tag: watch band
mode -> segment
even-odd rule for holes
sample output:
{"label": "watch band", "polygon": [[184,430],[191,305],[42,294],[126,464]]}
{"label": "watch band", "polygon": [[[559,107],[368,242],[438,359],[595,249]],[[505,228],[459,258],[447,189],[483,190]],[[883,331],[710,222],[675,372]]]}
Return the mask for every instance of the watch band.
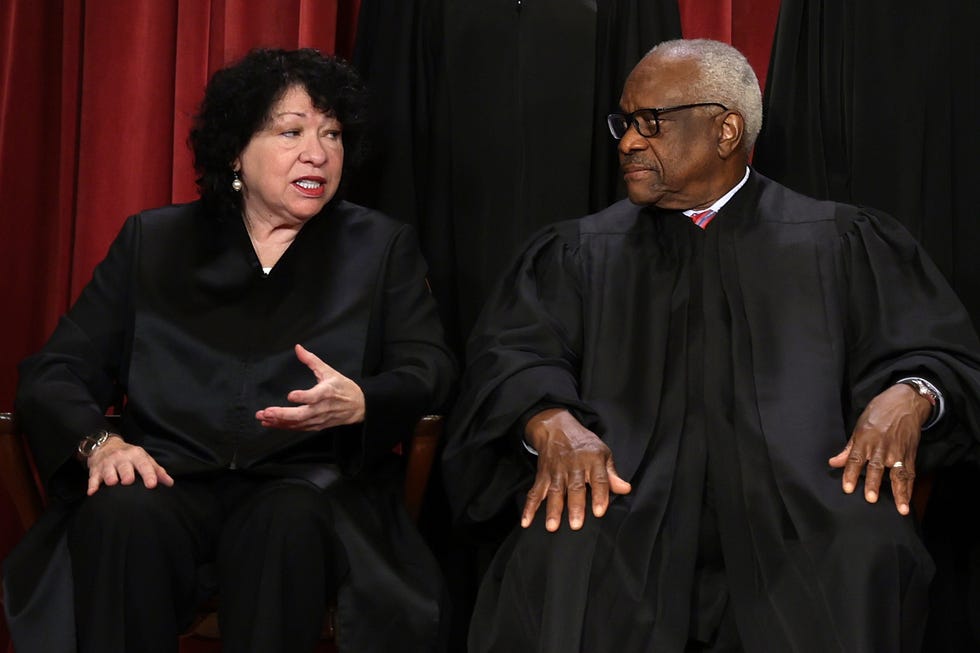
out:
{"label": "watch band", "polygon": [[927,380],[920,377],[904,377],[895,383],[907,385],[929,401],[932,407],[932,411],[930,416],[922,426],[923,431],[930,428],[938,422],[943,416],[945,412],[945,402],[941,391],[933,384]]}
{"label": "watch band", "polygon": [[920,395],[927,399],[934,408],[937,404],[939,399],[938,394],[926,384],[923,380],[916,378],[909,378],[899,381],[899,383],[907,385],[913,388]]}

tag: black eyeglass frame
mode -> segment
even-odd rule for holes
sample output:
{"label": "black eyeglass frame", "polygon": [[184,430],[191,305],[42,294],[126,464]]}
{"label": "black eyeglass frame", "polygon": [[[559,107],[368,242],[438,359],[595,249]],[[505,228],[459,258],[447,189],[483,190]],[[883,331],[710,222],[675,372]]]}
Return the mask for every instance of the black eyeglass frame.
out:
{"label": "black eyeglass frame", "polygon": [[[614,139],[621,140],[627,133],[631,125],[635,126],[638,133],[645,138],[652,138],[660,133],[660,116],[666,113],[693,108],[707,106],[717,106],[728,112],[727,106],[717,102],[700,102],[669,107],[651,108],[642,108],[628,114],[612,113],[607,115],[607,126]],[[648,134],[641,128],[641,124],[636,115],[645,112],[652,113],[654,128],[653,133]],[[619,136],[613,122],[622,127],[622,132]]]}

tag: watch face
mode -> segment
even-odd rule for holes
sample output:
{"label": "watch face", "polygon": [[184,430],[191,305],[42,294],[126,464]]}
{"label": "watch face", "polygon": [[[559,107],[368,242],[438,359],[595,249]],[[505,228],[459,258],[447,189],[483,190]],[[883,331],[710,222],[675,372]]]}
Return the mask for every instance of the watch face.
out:
{"label": "watch face", "polygon": [[79,454],[85,457],[88,457],[92,455],[96,449],[104,443],[108,437],[108,433],[104,432],[94,436],[87,436],[79,443],[78,450]]}

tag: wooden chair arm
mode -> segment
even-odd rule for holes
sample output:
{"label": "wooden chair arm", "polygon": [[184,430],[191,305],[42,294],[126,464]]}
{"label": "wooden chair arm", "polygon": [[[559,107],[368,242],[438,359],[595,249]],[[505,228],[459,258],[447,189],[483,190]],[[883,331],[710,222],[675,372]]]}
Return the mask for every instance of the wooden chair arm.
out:
{"label": "wooden chair arm", "polygon": [[442,436],[444,425],[443,417],[439,415],[426,415],[417,422],[413,434],[406,464],[404,499],[406,509],[413,521],[417,523],[439,441]]}
{"label": "wooden chair arm", "polygon": [[19,430],[13,413],[0,413],[0,484],[10,497],[25,532],[39,517],[43,509],[42,495],[36,481],[34,470],[23,435]]}

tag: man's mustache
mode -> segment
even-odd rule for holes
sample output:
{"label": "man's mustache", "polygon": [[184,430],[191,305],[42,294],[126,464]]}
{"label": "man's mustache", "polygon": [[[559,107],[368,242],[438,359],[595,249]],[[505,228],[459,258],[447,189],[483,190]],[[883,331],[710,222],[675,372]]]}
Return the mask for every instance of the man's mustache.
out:
{"label": "man's mustache", "polygon": [[658,169],[656,163],[641,156],[632,155],[625,155],[620,158],[620,169],[625,172],[634,170],[647,169],[655,170]]}

